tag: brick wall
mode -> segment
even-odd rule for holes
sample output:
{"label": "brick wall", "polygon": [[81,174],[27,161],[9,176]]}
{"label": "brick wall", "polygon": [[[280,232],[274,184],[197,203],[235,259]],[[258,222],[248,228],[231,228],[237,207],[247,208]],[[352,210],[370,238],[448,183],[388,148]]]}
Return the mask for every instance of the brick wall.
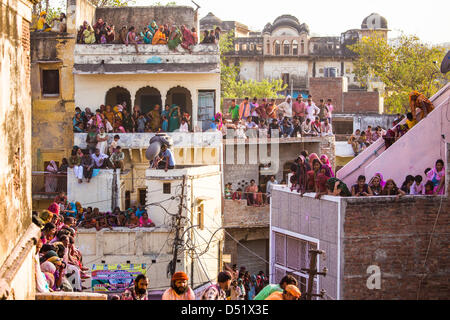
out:
{"label": "brick wall", "polygon": [[270,208],[269,206],[259,207],[247,206],[247,200],[224,200],[223,223],[224,227],[229,228],[237,228],[260,227],[269,227],[269,214]]}
{"label": "brick wall", "polygon": [[351,113],[359,113],[374,112],[378,113],[380,109],[380,97],[379,92],[352,91],[343,93],[344,103],[344,112]]}
{"label": "brick wall", "polygon": [[167,24],[171,25],[175,24],[179,26],[184,25],[190,29],[194,26],[194,18],[195,14],[193,8],[188,6],[177,6],[173,7],[161,6],[147,6],[145,7],[125,7],[113,8],[109,7],[101,8],[97,8],[95,14],[95,19],[101,18],[109,24],[115,25],[116,31],[120,30],[123,25],[129,27],[134,26],[138,31],[142,30],[152,22],[154,19],[158,25],[162,25]]}
{"label": "brick wall", "polygon": [[324,99],[325,103],[328,99],[332,99],[332,103],[335,108],[333,109],[337,111],[342,111],[342,95],[343,91],[348,91],[344,87],[344,82],[343,78],[309,78],[309,92],[312,96],[313,101],[317,104],[319,103],[320,99]]}
{"label": "brick wall", "polygon": [[[342,290],[344,299],[409,299],[413,300],[436,299],[448,299],[450,288],[450,236],[448,232],[450,221],[450,202],[448,197],[450,170],[450,144],[447,144],[446,189],[446,196],[440,197],[421,196],[415,197],[409,197],[399,200],[394,198],[348,199],[345,211],[343,241],[344,266]],[[378,265],[381,270],[381,290],[368,290],[366,286],[367,275],[366,270],[369,265]]]}

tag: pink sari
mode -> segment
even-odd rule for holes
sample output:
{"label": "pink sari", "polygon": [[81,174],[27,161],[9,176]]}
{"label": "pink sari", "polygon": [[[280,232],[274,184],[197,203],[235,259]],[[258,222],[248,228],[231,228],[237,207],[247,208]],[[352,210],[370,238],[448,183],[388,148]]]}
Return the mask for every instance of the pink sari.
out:
{"label": "pink sari", "polygon": [[333,171],[329,159],[326,155],[321,155],[320,160],[322,163],[324,165],[328,167],[330,171],[330,175],[332,175],[329,177],[333,177],[335,176]]}
{"label": "pink sari", "polygon": [[[445,177],[445,168],[444,166],[440,172],[437,171],[436,167],[435,167],[427,173],[427,179],[432,182],[435,186],[433,192],[435,193],[437,192],[442,179]],[[444,184],[437,194],[439,195],[443,195],[445,190],[445,186]]]}

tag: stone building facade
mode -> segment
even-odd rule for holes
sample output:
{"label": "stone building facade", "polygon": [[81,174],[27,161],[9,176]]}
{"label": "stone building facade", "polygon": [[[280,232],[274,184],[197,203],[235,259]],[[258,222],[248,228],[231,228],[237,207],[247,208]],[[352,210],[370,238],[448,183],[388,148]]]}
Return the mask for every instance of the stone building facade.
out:
{"label": "stone building facade", "polygon": [[0,299],[34,299],[35,291],[35,246],[40,235],[40,229],[32,223],[31,174],[31,97],[30,74],[30,35],[29,26],[31,21],[32,7],[37,1],[19,0],[1,0],[0,5],[0,72],[0,112],[2,116],[0,120],[0,131],[2,150],[0,157],[0,164],[2,169],[0,175],[0,222]]}
{"label": "stone building facade", "polygon": [[[294,15],[283,15],[275,19],[273,23],[267,23],[262,32],[253,32],[235,33],[234,50],[227,54],[231,64],[240,65],[240,80],[251,80],[260,81],[264,79],[282,79],[284,83],[288,85],[285,95],[293,93],[294,98],[300,94],[305,95],[312,93],[312,79],[319,78],[333,78],[340,77],[345,79],[349,90],[362,90],[353,73],[353,62],[355,55],[347,46],[355,43],[360,40],[362,36],[377,34],[387,37],[387,23],[386,19],[377,14],[372,14],[364,19],[360,29],[354,29],[348,30],[335,37],[311,37],[308,25],[299,21]],[[210,13],[200,21],[201,29],[211,29],[212,25],[223,25],[220,19]],[[378,108],[376,104],[367,109],[364,103],[359,107],[353,108],[365,112]],[[371,84],[367,90],[372,92],[379,85]],[[327,99],[327,96],[314,97],[317,102],[321,98]],[[329,88],[324,84],[323,90],[327,91]],[[351,99],[347,99],[348,103],[352,103]],[[362,95],[368,91],[364,89]],[[371,95],[368,99],[374,99]],[[360,97],[364,100],[368,98]]]}

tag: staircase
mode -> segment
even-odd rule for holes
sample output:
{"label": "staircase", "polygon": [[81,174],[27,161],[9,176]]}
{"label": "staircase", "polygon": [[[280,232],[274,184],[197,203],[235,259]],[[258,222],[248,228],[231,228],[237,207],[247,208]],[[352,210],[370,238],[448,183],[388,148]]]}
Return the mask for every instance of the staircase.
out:
{"label": "staircase", "polygon": [[[407,175],[420,175],[424,176],[424,169],[434,167],[436,160],[442,159],[447,163],[445,147],[450,141],[450,82],[430,99],[436,108],[425,119],[421,121],[398,140],[386,151],[384,139],[380,138],[341,169],[337,173],[337,177],[343,181],[349,186],[355,184],[359,175],[365,175],[368,182],[377,172],[381,172],[385,180],[393,178],[397,185],[402,183]],[[405,124],[406,119],[400,123]]]}

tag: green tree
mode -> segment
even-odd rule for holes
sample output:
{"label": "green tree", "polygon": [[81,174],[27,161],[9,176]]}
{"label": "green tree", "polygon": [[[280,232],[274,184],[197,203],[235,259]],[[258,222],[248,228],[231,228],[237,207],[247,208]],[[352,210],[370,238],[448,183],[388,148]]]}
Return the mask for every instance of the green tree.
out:
{"label": "green tree", "polygon": [[354,72],[357,79],[363,87],[367,87],[369,81],[380,80],[385,86],[385,90],[384,94],[385,102],[385,111],[389,113],[403,113],[408,110],[408,95],[413,89],[425,94],[428,98],[436,93],[442,85],[448,82],[450,76],[445,76],[440,73],[435,61],[441,62],[447,52],[444,48],[437,46],[429,46],[420,42],[419,37],[403,35],[391,42],[386,41],[386,39],[377,36],[369,37],[364,37],[357,43],[348,47],[353,51],[358,54],[358,58],[354,62]]}
{"label": "green tree", "polygon": [[273,80],[264,79],[259,82],[252,80],[245,80],[247,81],[238,80],[240,69],[240,65],[231,64],[231,61],[226,54],[234,50],[234,32],[230,31],[227,35],[222,35],[219,42],[220,50],[221,80],[222,102],[224,98],[242,98],[246,97],[277,98],[279,92],[283,90],[287,87],[281,79]]}

